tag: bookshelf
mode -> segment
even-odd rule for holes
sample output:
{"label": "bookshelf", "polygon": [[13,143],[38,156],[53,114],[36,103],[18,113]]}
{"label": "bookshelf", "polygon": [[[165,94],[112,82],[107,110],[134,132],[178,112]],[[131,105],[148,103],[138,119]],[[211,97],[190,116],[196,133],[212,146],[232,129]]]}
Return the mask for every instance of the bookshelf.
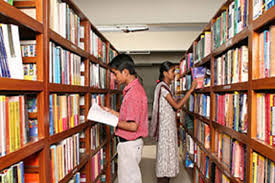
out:
{"label": "bookshelf", "polygon": [[[116,160],[116,152],[111,152],[111,141],[114,141],[115,136],[111,133],[111,126],[100,127],[104,133],[99,145],[93,150],[91,149],[92,139],[91,129],[98,123],[86,119],[92,100],[98,102],[108,107],[114,107],[118,110],[120,106],[121,91],[118,86],[110,86],[112,81],[108,63],[114,55],[118,53],[111,43],[101,34],[82,12],[72,0],[65,0],[60,2],[72,19],[65,18],[71,29],[62,28],[61,30],[66,32],[66,37],[49,27],[53,20],[50,16],[52,12],[52,8],[51,3],[58,2],[54,0],[36,0],[14,1],[12,6],[4,0],[0,0],[0,21],[4,24],[13,24],[19,26],[19,34],[20,40],[35,40],[35,44],[36,55],[28,57],[26,56],[22,57],[22,64],[36,64],[36,80],[30,80],[0,77],[0,93],[4,96],[15,96],[22,95],[26,97],[30,95],[36,99],[36,111],[29,112],[25,111],[27,115],[26,121],[33,120],[37,120],[37,135],[36,140],[29,141],[12,151],[0,156],[0,171],[12,169],[21,166],[20,162],[24,162],[24,173],[37,178],[36,181],[43,183],[53,182],[53,166],[57,166],[57,164],[52,164],[53,158],[57,158],[52,154],[54,148],[64,143],[70,143],[70,139],[75,139],[79,138],[74,147],[78,147],[84,151],[74,155],[80,159],[74,161],[74,166],[69,168],[64,175],[56,177],[55,182],[65,183],[76,177],[76,174],[83,175],[88,183],[96,182],[104,177],[105,182],[110,182],[116,178],[111,175],[112,165]],[[77,65],[78,76],[70,76],[70,69],[61,74],[67,74],[71,84],[52,83],[52,65],[49,63],[53,53],[50,46],[50,42],[54,43],[58,49],[62,48],[67,55],[66,61],[75,62],[70,56],[73,54],[80,58],[81,66],[85,69],[81,72],[80,65]],[[52,114],[54,109],[50,109],[50,104],[53,104],[49,97],[54,94],[61,96],[66,97],[66,120],[65,124],[74,123],[74,125],[56,127],[61,128],[60,133],[56,131],[50,136],[50,129],[53,121],[56,122],[53,118],[57,111]],[[91,87],[91,80],[94,80],[93,75],[90,71],[90,66],[95,63],[98,67],[98,75],[101,85]],[[96,156],[101,157],[101,164],[94,181],[92,181],[93,167],[91,160]],[[83,98],[84,103],[71,103],[75,100],[69,97],[76,93],[78,98]],[[23,9],[35,9],[35,17],[23,12]],[[73,110],[77,111],[73,119],[69,119],[69,115]],[[97,38],[91,38],[91,30],[97,36]],[[89,52],[93,46],[97,46],[93,53]],[[62,107],[58,105],[58,112],[62,113]],[[77,81],[78,84],[72,84],[72,80]],[[67,106],[79,106],[71,109]],[[71,64],[65,66],[71,69]],[[80,79],[84,80],[80,85]]]}
{"label": "bookshelf", "polygon": [[[183,57],[180,61],[180,65],[181,69],[177,93],[180,96],[184,95],[188,89],[188,84],[190,85],[191,81],[187,84],[181,81],[181,78],[187,78],[191,73],[191,67],[204,67],[210,69],[211,73],[211,84],[195,90],[193,94],[194,96],[182,110],[180,116],[188,115],[193,122],[190,129],[190,124],[181,117],[180,123],[183,128],[183,132],[190,136],[195,144],[209,157],[209,179],[207,179],[199,167],[198,163],[190,156],[190,160],[194,163],[193,173],[194,181],[202,180],[202,182],[217,182],[221,181],[226,182],[256,182],[267,181],[267,172],[274,171],[275,152],[273,136],[274,124],[271,118],[272,112],[268,109],[273,109],[273,99],[275,79],[273,75],[272,65],[274,61],[274,43],[270,39],[274,40],[274,35],[273,30],[275,19],[275,8],[274,4],[266,6],[263,1],[255,1],[251,0],[245,1],[233,0],[229,0],[224,3],[190,46]],[[246,57],[235,57],[242,63],[248,58],[247,71],[248,80],[243,79],[239,72],[237,76],[239,80],[236,82],[232,82],[228,84],[217,85],[215,78],[217,71],[221,72],[224,70],[216,70],[216,62],[220,56],[224,63],[227,58],[229,50],[233,50],[234,54],[239,54],[235,50],[240,48],[247,45],[248,51]],[[216,99],[217,95],[239,95],[243,93],[247,94],[247,102],[244,102],[246,108],[241,108],[238,118],[240,118],[244,110],[245,122],[247,122],[247,128],[243,131],[237,130],[233,127],[227,124],[223,125],[220,121],[216,121],[216,112],[217,108],[216,104],[223,105],[225,110],[220,110],[223,114],[222,118],[226,120],[232,120],[228,117],[228,103],[217,103]],[[243,178],[237,175],[232,173],[232,164],[228,170],[223,160],[219,159],[215,150],[217,144],[215,135],[217,132],[223,136],[230,137],[231,146],[233,143],[242,144],[244,148],[245,154],[243,159],[244,163],[240,163],[240,167],[246,167],[244,170]],[[210,118],[208,119],[193,111],[197,101],[196,96],[201,94],[210,95]],[[206,46],[211,46],[211,54],[202,56],[199,60],[195,60],[197,52],[195,48],[206,31],[211,31],[211,44]],[[204,145],[197,137],[196,127],[202,122],[210,126],[210,149],[206,149]],[[240,3],[241,10],[242,22],[237,30],[230,30],[229,23],[231,20],[234,24],[235,19],[229,16],[233,3]],[[263,109],[264,117],[258,113],[260,104]],[[265,46],[269,44],[271,51],[263,47],[265,43]],[[260,3],[258,10],[256,5],[254,6],[255,2]],[[222,83],[228,82],[226,79],[222,78]],[[223,15],[225,18],[225,23],[218,24],[223,21]],[[227,65],[223,65],[222,69],[230,67]],[[245,7],[247,7],[248,14],[245,14]],[[262,36],[271,36],[265,38],[264,43]],[[266,55],[261,55],[260,51],[265,52]],[[188,61],[191,56],[191,64]],[[257,17],[252,16],[258,13]],[[233,120],[233,124],[238,122]],[[262,129],[269,131],[266,133]],[[230,158],[234,157],[231,153]],[[193,106],[188,104],[193,103]],[[230,149],[232,154],[232,147]]]}

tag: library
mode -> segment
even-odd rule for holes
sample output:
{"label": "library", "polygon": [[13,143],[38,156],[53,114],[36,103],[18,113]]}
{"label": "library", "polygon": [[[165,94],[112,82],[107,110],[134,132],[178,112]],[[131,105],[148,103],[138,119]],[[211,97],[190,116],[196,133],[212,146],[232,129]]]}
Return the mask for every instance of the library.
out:
{"label": "library", "polygon": [[[132,183],[159,183],[163,182],[178,183],[275,183],[275,77],[275,17],[275,0],[199,0],[143,1],[51,0],[0,0],[0,183]],[[117,117],[118,122],[116,127],[88,119],[88,114],[93,104],[99,105],[102,109]],[[127,64],[116,66],[113,62],[127,59]],[[132,164],[139,165],[133,169]]]}

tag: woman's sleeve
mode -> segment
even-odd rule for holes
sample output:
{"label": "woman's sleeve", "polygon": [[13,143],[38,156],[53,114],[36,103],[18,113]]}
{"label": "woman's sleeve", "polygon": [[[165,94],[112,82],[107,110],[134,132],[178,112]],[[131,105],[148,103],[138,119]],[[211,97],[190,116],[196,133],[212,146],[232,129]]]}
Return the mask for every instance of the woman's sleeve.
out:
{"label": "woman's sleeve", "polygon": [[170,93],[166,88],[162,87],[161,90],[161,96],[165,97],[164,98]]}

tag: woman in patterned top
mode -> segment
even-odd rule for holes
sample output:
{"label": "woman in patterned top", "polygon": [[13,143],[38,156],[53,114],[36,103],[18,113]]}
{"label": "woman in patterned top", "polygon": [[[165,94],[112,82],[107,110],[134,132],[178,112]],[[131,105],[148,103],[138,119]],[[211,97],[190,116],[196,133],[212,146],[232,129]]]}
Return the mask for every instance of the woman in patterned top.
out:
{"label": "woman in patterned top", "polygon": [[157,145],[156,170],[156,175],[158,179],[158,183],[168,183],[171,177],[176,177],[179,172],[179,157],[178,150],[176,116],[176,110],[180,109],[184,105],[191,94],[196,87],[197,83],[195,79],[192,83],[191,88],[181,100],[177,101],[173,98],[173,95],[170,90],[169,86],[175,77],[175,64],[168,61],[162,63],[160,69],[159,82],[155,88],[153,108],[152,115],[152,119],[150,129],[150,134],[154,139],[158,141]]}

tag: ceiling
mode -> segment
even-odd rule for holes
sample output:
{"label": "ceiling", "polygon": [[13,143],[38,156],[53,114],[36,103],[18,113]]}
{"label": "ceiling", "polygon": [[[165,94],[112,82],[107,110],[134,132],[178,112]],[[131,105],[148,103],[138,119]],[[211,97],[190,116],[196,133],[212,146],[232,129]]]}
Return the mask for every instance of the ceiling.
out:
{"label": "ceiling", "polygon": [[[149,27],[149,31],[132,33],[114,32],[111,31],[103,33],[118,50],[122,51],[155,50],[159,51],[164,50],[169,50],[173,51],[186,50],[201,31],[205,24],[208,23],[211,18],[222,4],[225,0],[115,0],[74,0],[79,7],[94,25],[100,27],[100,26],[133,25],[146,25]],[[176,46],[172,46],[174,42]],[[168,38],[163,39],[164,36]]]}

